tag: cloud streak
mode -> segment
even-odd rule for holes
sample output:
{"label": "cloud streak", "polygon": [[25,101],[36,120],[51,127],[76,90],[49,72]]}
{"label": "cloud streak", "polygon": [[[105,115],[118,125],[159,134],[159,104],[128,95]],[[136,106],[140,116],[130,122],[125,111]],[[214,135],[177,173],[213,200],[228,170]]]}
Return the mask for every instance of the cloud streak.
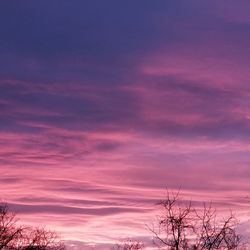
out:
{"label": "cloud streak", "polygon": [[229,1],[210,1],[206,3],[194,0],[174,2],[160,1],[154,4],[150,1],[118,3],[112,0],[105,2],[88,1],[60,1],[36,3],[32,1],[4,3],[0,9],[0,26],[2,37],[0,44],[0,166],[1,199],[9,203],[11,208],[19,212],[22,221],[33,225],[45,223],[60,232],[67,240],[70,249],[81,249],[94,244],[97,250],[116,242],[116,238],[136,237],[149,241],[150,237],[144,226],[146,222],[151,222],[155,214],[155,204],[164,197],[165,186],[171,189],[181,188],[185,197],[191,197],[198,205],[202,200],[213,201],[220,210],[230,207],[237,208],[243,221],[247,221],[248,202],[245,198],[249,190],[250,111],[249,64],[249,29],[250,21],[246,13],[249,4],[245,1],[242,6]]}

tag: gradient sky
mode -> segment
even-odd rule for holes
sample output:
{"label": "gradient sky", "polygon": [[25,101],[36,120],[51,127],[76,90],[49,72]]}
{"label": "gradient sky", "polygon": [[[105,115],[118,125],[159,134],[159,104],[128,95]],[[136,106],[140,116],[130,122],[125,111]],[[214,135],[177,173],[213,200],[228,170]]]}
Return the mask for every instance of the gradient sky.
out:
{"label": "gradient sky", "polygon": [[23,223],[35,225],[43,225],[56,230],[66,239],[70,250],[89,249],[92,243],[96,249],[107,249],[107,245],[124,238],[136,238],[140,240],[151,241],[151,236],[144,225],[153,222],[157,201],[164,197],[165,188],[176,189],[181,187],[183,195],[195,201],[213,201],[219,208],[237,210],[242,221],[241,230],[246,233],[249,229],[250,148],[250,0],[211,0],[207,1],[133,0],[120,1],[114,0],[52,0],[33,1],[3,0],[0,4],[0,179],[1,186],[0,197],[14,209]]}

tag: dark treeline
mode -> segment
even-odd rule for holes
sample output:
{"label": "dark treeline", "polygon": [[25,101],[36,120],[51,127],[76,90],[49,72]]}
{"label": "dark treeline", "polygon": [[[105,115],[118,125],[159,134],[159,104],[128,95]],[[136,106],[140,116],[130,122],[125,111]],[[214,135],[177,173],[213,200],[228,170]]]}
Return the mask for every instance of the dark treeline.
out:
{"label": "dark treeline", "polygon": [[17,219],[15,214],[9,211],[8,206],[4,204],[0,206],[0,249],[3,250],[66,250],[65,246],[62,242],[53,231],[46,230],[43,228],[33,228],[29,226],[22,226],[17,223]]}
{"label": "dark treeline", "polygon": [[[242,250],[247,248],[243,241],[243,238],[237,232],[238,221],[231,212],[227,217],[220,218],[215,209],[209,204],[204,204],[202,208],[195,208],[191,202],[186,202],[179,197],[179,193],[170,194],[168,191],[166,198],[159,203],[162,210],[157,222],[151,227],[148,226],[148,230],[152,233],[154,249],[177,250]],[[66,250],[65,244],[58,237],[56,233],[42,228],[34,228],[27,226],[22,226],[18,224],[15,214],[9,211],[7,204],[0,206],[0,250]],[[114,245],[111,250],[136,250],[147,248],[143,243],[138,241],[128,240],[128,241]]]}

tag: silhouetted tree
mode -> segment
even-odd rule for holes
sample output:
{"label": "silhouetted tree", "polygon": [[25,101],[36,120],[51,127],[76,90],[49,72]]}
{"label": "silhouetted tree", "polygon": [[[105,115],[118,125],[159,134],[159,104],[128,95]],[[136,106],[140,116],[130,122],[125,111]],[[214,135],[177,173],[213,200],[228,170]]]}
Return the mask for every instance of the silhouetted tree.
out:
{"label": "silhouetted tree", "polygon": [[6,249],[11,245],[15,242],[19,240],[22,236],[23,229],[21,226],[17,226],[16,223],[17,221],[14,214],[8,211],[8,209],[6,205],[2,205],[1,207],[0,205],[0,249]]}
{"label": "silhouetted tree", "polygon": [[113,250],[139,250],[143,249],[143,244],[141,242],[130,240],[127,241],[122,243],[117,244],[114,248],[113,246]]}
{"label": "silhouetted tree", "polygon": [[17,220],[15,214],[9,211],[7,205],[1,205],[0,208],[0,250],[64,250],[65,248],[64,244],[59,240],[57,236],[54,232],[48,231],[42,228],[36,228],[26,227],[18,225]]}
{"label": "silhouetted tree", "polygon": [[179,199],[179,193],[171,194],[168,191],[166,199],[159,203],[163,209],[163,215],[158,218],[157,227],[150,228],[150,230],[154,235],[154,242],[160,249],[179,250],[212,250],[216,249],[225,250],[242,249],[243,247],[240,236],[236,231],[236,227],[238,223],[232,213],[225,219],[217,219],[216,210],[211,207],[211,203],[209,206],[205,205],[202,209],[198,210],[193,207],[191,202],[185,203]]}

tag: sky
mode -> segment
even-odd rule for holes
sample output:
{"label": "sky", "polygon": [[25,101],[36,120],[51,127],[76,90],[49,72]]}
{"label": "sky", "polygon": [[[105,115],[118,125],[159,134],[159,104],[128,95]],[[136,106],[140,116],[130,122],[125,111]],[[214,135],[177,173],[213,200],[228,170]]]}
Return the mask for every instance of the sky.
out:
{"label": "sky", "polygon": [[0,198],[16,211],[22,223],[33,225],[43,225],[58,232],[66,242],[69,250],[92,249],[107,249],[109,245],[127,238],[134,238],[150,243],[152,236],[145,226],[152,223],[158,210],[156,203],[163,198],[166,190],[181,190],[183,196],[194,201],[212,201],[219,209],[237,211],[241,222],[241,231],[247,235],[250,227],[249,217],[250,163],[250,2],[246,0],[173,1],[167,0],[134,0],[121,1],[73,0],[14,1],[2,0],[0,6]]}

